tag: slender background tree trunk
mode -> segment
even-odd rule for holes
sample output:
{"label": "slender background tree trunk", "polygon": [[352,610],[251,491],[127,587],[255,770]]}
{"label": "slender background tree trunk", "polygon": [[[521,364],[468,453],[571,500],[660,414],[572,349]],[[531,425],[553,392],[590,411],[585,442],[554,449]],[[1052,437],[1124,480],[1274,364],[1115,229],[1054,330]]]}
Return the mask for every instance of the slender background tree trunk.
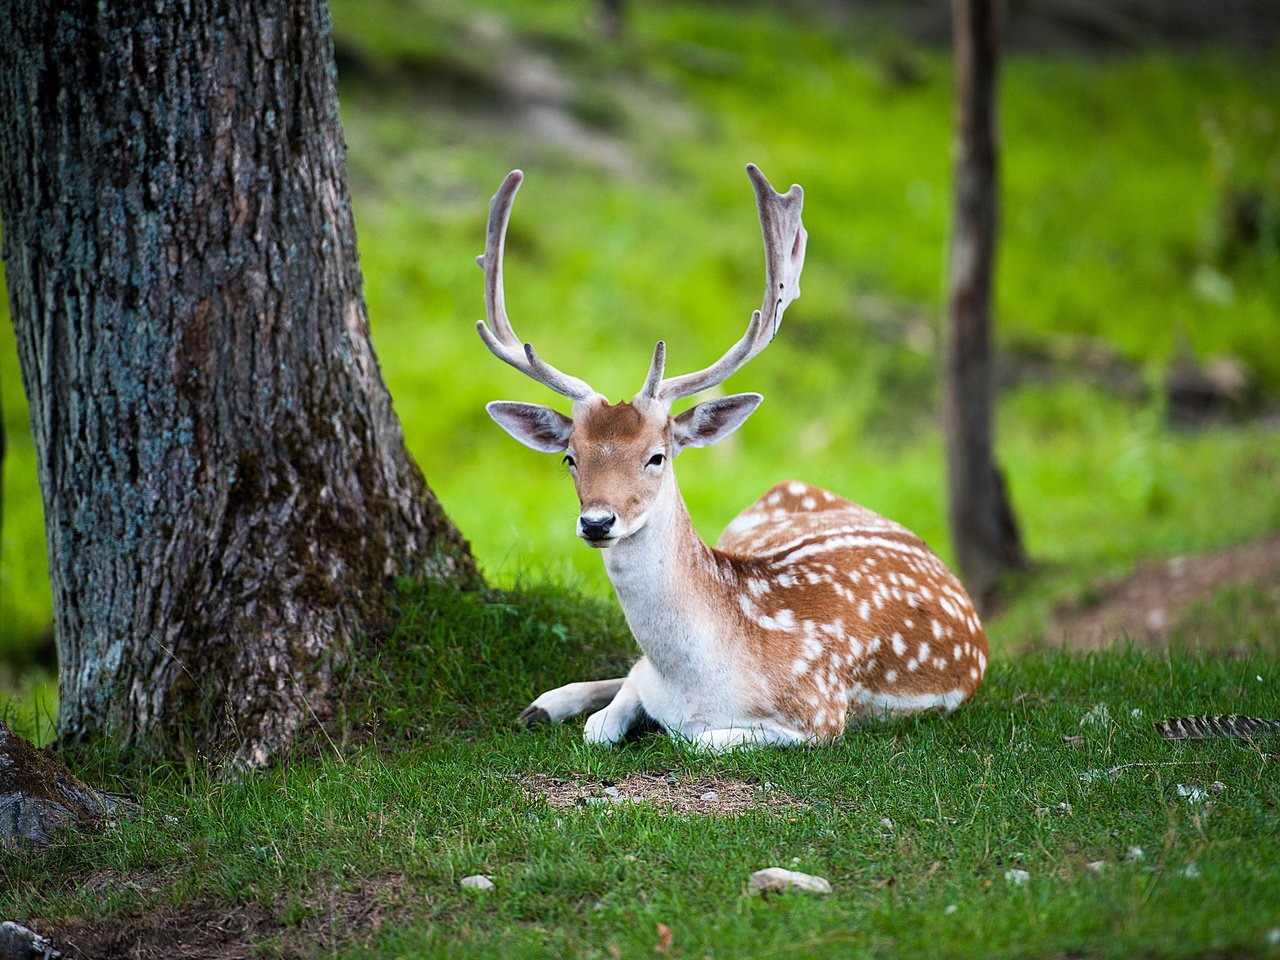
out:
{"label": "slender background tree trunk", "polygon": [[119,746],[233,748],[241,762],[265,764],[325,705],[356,630],[378,618],[388,577],[411,572],[475,584],[479,579],[468,548],[439,506],[407,452],[371,345],[346,182],[328,13],[322,0],[226,0],[207,2],[29,2],[0,3],[0,196],[7,276],[45,508],[60,674],[59,737],[68,740],[105,734]]}
{"label": "slender background tree trunk", "polygon": [[994,459],[991,336],[991,307],[998,214],[998,148],[997,91],[999,0],[952,0],[956,73],[957,138],[955,168],[955,200],[950,253],[949,306],[944,379],[944,421],[948,459],[949,518],[961,575],[980,608],[990,610],[1001,573],[1025,565],[1025,555],[1004,481]]}

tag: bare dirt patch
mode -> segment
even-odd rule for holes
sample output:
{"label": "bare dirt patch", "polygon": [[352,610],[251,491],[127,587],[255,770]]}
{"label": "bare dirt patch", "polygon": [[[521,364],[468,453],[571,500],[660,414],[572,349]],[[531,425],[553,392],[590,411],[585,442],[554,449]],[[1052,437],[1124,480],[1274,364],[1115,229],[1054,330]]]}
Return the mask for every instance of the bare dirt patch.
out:
{"label": "bare dirt patch", "polygon": [[1144,562],[1126,577],[1097,585],[1086,598],[1060,604],[1047,629],[1047,644],[1085,650],[1103,648],[1126,636],[1156,648],[1163,648],[1185,623],[1187,610],[1208,599],[1219,589],[1231,586],[1257,587],[1269,597],[1274,609],[1280,609],[1280,534],[1249,543],[1208,553]]}
{"label": "bare dirt patch", "polygon": [[528,794],[542,797],[555,809],[575,809],[632,804],[642,804],[667,813],[729,816],[763,810],[781,813],[807,807],[804,801],[777,790],[769,783],[754,783],[718,777],[702,777],[683,779],[672,776],[637,774],[617,779],[579,778],[571,780],[543,774],[532,774],[519,779]]}
{"label": "bare dirt patch", "polygon": [[205,898],[176,906],[93,921],[56,922],[31,924],[70,960],[251,960],[262,956],[265,948],[278,957],[302,957],[368,943],[382,926],[408,916],[405,876],[394,873],[366,880],[354,889],[320,891],[307,898],[287,903],[230,905]]}

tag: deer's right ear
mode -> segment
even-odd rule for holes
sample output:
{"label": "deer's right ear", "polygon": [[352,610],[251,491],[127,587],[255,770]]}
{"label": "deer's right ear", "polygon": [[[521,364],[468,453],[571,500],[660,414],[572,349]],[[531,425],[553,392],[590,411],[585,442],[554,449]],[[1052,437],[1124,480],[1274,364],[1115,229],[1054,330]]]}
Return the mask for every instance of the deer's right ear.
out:
{"label": "deer's right ear", "polygon": [[535,404],[509,401],[493,401],[486,405],[487,412],[504,430],[521,443],[537,451],[549,453],[560,453],[566,450],[573,425],[572,420],[551,408]]}

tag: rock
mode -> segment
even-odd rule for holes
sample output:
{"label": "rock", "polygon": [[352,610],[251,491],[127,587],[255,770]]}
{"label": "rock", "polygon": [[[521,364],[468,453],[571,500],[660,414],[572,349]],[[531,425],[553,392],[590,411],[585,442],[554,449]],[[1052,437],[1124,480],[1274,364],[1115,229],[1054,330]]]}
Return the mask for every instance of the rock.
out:
{"label": "rock", "polygon": [[832,888],[825,878],[777,867],[771,867],[753,872],[750,883],[750,892],[759,894],[780,893],[794,891],[814,893],[832,893]]}
{"label": "rock", "polygon": [[1101,873],[1108,867],[1108,863],[1104,859],[1087,863],[1087,869],[1096,873]]}
{"label": "rock", "polygon": [[49,939],[16,922],[5,921],[0,923],[0,960],[34,960],[39,957],[43,960],[58,960],[64,955],[53,947]]}
{"label": "rock", "polygon": [[460,887],[464,889],[485,890],[493,889],[495,885],[488,876],[476,874],[461,878]]}
{"label": "rock", "polygon": [[699,800],[709,802],[716,801],[718,798],[718,793],[715,791],[708,791],[700,795]]}
{"label": "rock", "polygon": [[0,719],[0,848],[10,848],[22,843],[39,846],[60,830],[70,827],[103,825],[105,816],[132,804],[93,789],[76,778],[50,751],[38,748],[12,733]]}
{"label": "rock", "polygon": [[1207,795],[1205,790],[1197,786],[1187,786],[1178,782],[1176,789],[1180,797],[1187,799],[1189,804],[1195,804],[1205,799]]}
{"label": "rock", "polygon": [[1020,869],[1012,869],[1005,871],[1004,876],[1005,881],[1015,886],[1021,886],[1025,885],[1030,881],[1031,877],[1030,872]]}

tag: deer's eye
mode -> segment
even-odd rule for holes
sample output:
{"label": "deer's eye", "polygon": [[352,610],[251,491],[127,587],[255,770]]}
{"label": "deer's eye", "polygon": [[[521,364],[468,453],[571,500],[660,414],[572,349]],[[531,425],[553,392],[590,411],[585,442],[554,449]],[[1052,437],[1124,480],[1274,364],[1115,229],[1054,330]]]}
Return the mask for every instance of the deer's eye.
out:
{"label": "deer's eye", "polygon": [[662,453],[654,453],[649,459],[646,466],[661,466],[665,459],[665,455]]}
{"label": "deer's eye", "polygon": [[563,457],[562,462],[571,470],[576,467],[576,461],[571,455],[567,454]]}

